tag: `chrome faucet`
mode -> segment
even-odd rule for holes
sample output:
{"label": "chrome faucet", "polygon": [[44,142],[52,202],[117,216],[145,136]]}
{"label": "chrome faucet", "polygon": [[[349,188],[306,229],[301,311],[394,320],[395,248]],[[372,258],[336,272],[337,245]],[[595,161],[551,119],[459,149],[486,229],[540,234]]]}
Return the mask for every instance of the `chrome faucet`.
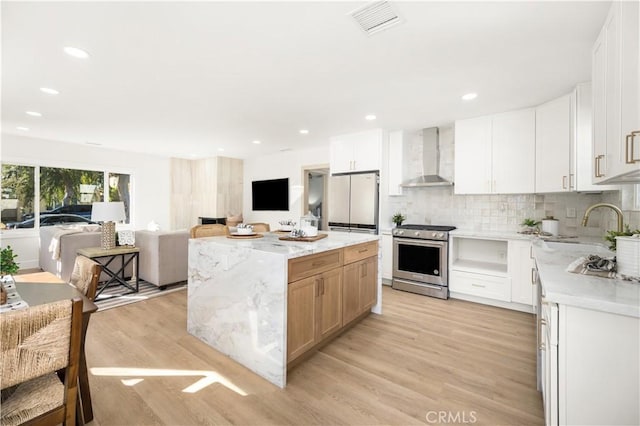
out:
{"label": "chrome faucet", "polygon": [[589,216],[592,210],[599,207],[606,207],[610,208],[616,212],[617,216],[617,222],[618,232],[623,232],[623,213],[621,209],[616,206],[612,204],[606,203],[598,203],[589,207],[586,211],[582,220],[582,226],[585,227],[587,226]]}

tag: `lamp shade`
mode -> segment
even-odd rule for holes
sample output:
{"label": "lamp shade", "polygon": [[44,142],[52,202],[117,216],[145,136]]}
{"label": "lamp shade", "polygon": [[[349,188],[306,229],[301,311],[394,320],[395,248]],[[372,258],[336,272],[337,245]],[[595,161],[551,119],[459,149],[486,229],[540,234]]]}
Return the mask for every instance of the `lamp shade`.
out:
{"label": "lamp shade", "polygon": [[94,202],[92,205],[92,209],[91,220],[95,222],[106,222],[110,221],[117,222],[122,221],[126,219],[124,206],[124,202]]}

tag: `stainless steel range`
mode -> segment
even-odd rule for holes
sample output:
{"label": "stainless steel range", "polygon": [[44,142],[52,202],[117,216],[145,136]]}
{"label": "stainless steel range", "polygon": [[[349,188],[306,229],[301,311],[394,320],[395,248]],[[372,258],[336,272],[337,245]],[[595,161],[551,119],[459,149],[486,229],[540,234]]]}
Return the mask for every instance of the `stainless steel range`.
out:
{"label": "stainless steel range", "polygon": [[449,295],[448,286],[448,255],[449,231],[457,228],[450,226],[420,225],[408,224],[399,226],[392,231],[393,239],[393,271],[392,288],[444,299],[448,299]]}

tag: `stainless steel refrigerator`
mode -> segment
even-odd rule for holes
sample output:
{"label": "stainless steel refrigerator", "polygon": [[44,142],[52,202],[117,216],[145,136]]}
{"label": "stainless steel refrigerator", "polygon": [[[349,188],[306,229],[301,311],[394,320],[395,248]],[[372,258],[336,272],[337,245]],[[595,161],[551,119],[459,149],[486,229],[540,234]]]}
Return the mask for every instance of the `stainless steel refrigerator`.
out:
{"label": "stainless steel refrigerator", "polygon": [[329,229],[333,231],[356,232],[378,234],[378,214],[379,182],[378,173],[359,173],[357,174],[335,175],[330,177],[328,192],[328,221]]}

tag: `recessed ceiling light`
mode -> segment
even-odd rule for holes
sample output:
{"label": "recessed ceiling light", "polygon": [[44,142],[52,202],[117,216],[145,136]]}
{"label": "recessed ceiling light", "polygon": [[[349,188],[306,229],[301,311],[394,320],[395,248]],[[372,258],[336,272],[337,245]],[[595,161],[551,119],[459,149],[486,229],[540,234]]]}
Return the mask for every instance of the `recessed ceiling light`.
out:
{"label": "recessed ceiling light", "polygon": [[220,152],[223,152],[224,150],[224,148],[218,148],[219,153]]}
{"label": "recessed ceiling light", "polygon": [[70,47],[70,46],[64,48],[65,53],[73,57],[83,59],[87,59],[90,55],[85,51],[81,49],[74,47]]}
{"label": "recessed ceiling light", "polygon": [[261,144],[261,141],[259,140],[255,140],[251,142],[254,144]]}
{"label": "recessed ceiling light", "polygon": [[19,126],[15,128],[18,130],[25,131],[29,131],[29,128],[25,127]]}
{"label": "recessed ceiling light", "polygon": [[305,134],[303,135],[309,134],[309,130],[305,129],[301,129],[299,132],[301,134]]}
{"label": "recessed ceiling light", "polygon": [[34,111],[26,111],[26,114],[30,116],[37,117],[42,117],[42,114],[38,112]]}
{"label": "recessed ceiling light", "polygon": [[462,100],[464,100],[466,101],[475,99],[477,97],[477,93],[468,93],[462,96]]}
{"label": "recessed ceiling light", "polygon": [[365,119],[371,121],[375,120],[378,117],[374,116],[376,115],[370,114],[366,116],[365,115]]}
{"label": "recessed ceiling light", "polygon": [[44,93],[52,95],[58,95],[59,93],[60,92],[54,89],[45,87],[41,87],[40,90],[41,91]]}

